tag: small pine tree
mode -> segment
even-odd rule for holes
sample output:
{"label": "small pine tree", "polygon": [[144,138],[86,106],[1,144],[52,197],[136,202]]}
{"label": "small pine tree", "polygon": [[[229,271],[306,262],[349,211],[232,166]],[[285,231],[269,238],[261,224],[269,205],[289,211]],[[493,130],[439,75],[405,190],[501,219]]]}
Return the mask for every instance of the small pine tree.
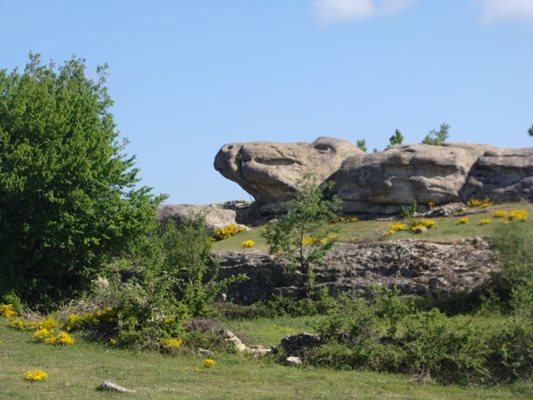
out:
{"label": "small pine tree", "polygon": [[366,141],[365,139],[360,139],[356,141],[356,146],[360,149],[365,152],[367,152],[367,148]]}
{"label": "small pine tree", "polygon": [[533,138],[533,124],[528,131],[530,137],[531,135]]}
{"label": "small pine tree", "polygon": [[391,136],[389,140],[389,142],[391,146],[398,145],[402,145],[403,143],[404,138],[403,135],[399,129],[396,129],[394,135]]}
{"label": "small pine tree", "polygon": [[449,137],[449,130],[451,126],[446,123],[442,123],[438,132],[434,129],[431,130],[428,135],[425,136],[422,142],[424,144],[438,146],[442,146]]}

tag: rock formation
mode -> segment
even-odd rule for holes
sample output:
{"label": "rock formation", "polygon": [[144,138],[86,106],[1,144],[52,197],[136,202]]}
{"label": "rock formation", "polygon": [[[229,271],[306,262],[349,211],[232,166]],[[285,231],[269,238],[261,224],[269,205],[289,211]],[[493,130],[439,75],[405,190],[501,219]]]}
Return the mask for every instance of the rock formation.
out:
{"label": "rock formation", "polygon": [[214,166],[223,176],[237,183],[255,198],[258,203],[265,208],[290,199],[294,194],[298,183],[307,174],[311,173],[318,183],[321,183],[339,169],[341,165],[348,157],[365,155],[362,151],[348,141],[331,138],[322,137],[311,143],[284,143],[262,142],[228,144],[223,146],[215,157]]}
{"label": "rock formation", "polygon": [[313,174],[319,183],[329,179],[336,184],[336,189],[344,204],[343,212],[350,213],[387,214],[397,213],[404,207],[414,204],[425,205],[432,202],[438,205],[487,197],[498,202],[525,200],[533,200],[533,148],[517,149],[498,149],[488,145],[456,143],[434,146],[421,144],[392,146],[381,152],[366,154],[347,141],[329,138],[320,138],[311,144],[299,143],[274,143],[262,142],[231,144],[223,146],[215,158],[215,168],[227,178],[236,182],[245,190],[254,196],[261,210],[267,212],[276,204],[291,199],[294,195],[297,183],[307,173]]}
{"label": "rock formation", "polygon": [[[343,291],[354,291],[363,292],[369,285],[381,285],[389,288],[396,287],[406,294],[426,294],[430,292],[439,296],[449,296],[457,294],[468,294],[484,288],[490,282],[493,273],[498,271],[497,261],[487,242],[479,237],[454,243],[446,242],[433,242],[422,240],[407,240],[368,242],[353,244],[338,244],[326,257],[322,265],[315,267],[316,281],[318,285],[327,286],[333,294]],[[267,299],[274,294],[298,296],[302,294],[303,282],[301,275],[287,272],[284,266],[284,260],[258,251],[252,252],[221,251],[215,254],[219,261],[221,273],[223,277],[244,273],[250,277],[248,281],[237,283],[230,287],[227,296],[234,301],[247,304]]]}
{"label": "rock formation", "polygon": [[368,154],[361,157],[352,157],[346,160],[338,172],[330,178],[336,183],[337,193],[344,202],[343,210],[348,213],[379,213],[383,214],[398,213],[402,206],[408,206],[414,203],[424,205],[431,201],[436,204],[444,204],[459,201],[461,192],[471,168],[481,155],[490,147],[486,145],[451,144],[444,146],[434,146],[422,144],[393,146],[384,151]]}
{"label": "rock formation", "polygon": [[521,149],[495,149],[487,152],[480,157],[472,169],[466,183],[463,192],[463,198],[483,198],[487,197],[497,202],[526,200],[533,201],[533,148],[525,148]]}
{"label": "rock formation", "polygon": [[222,208],[221,206],[215,205],[199,206],[201,205],[161,205],[157,211],[156,219],[159,221],[165,221],[171,218],[179,223],[185,220],[190,219],[194,220],[202,215],[205,219],[207,229],[212,233],[217,230],[231,224],[239,225],[236,221],[236,210]]}

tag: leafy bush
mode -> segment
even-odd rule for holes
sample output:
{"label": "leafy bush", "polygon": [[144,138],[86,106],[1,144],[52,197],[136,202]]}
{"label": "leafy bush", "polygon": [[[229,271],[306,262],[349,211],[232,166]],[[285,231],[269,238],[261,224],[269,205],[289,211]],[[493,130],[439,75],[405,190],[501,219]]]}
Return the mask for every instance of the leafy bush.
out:
{"label": "leafy bush", "polygon": [[439,131],[434,130],[434,129],[430,131],[428,135],[425,136],[422,142],[424,144],[438,146],[442,146],[449,137],[449,133],[450,125],[446,123],[441,123]]}
{"label": "leafy bush", "polygon": [[85,65],[83,60],[73,58],[57,68],[53,64],[41,66],[39,56],[30,54],[30,60],[23,72],[0,70],[0,221],[0,276],[0,295],[14,292],[31,306],[53,307],[57,302],[66,301],[86,290],[106,262],[134,246],[154,225],[155,207],[163,198],[153,196],[147,187],[136,187],[138,170],[134,166],[134,158],[123,154],[125,143],[119,143],[118,134],[110,109],[112,102],[105,86],[106,68],[99,68],[97,82],[85,77]]}
{"label": "leafy bush", "polygon": [[404,138],[403,135],[399,129],[396,129],[394,135],[393,135],[389,138],[389,142],[391,146],[398,145],[402,145],[403,143]]}

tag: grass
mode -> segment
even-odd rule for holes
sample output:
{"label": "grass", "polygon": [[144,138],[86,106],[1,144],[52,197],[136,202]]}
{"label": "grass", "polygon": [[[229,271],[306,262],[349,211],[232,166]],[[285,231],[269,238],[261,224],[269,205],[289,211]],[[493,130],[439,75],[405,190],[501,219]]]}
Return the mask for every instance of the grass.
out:
{"label": "grass", "polygon": [[[451,399],[455,400],[486,399],[531,399],[533,394],[532,383],[524,383],[494,387],[462,387],[458,386],[422,385],[411,383],[408,377],[375,373],[294,368],[276,364],[268,360],[260,360],[234,355],[215,355],[216,365],[208,369],[201,368],[203,359],[196,356],[167,356],[150,352],[133,352],[78,340],[73,347],[57,347],[33,342],[29,333],[20,332],[7,328],[5,320],[0,320],[0,337],[3,342],[0,346],[0,399],[28,400],[98,399],[136,398],[141,399],[305,399]],[[109,380],[137,391],[129,395],[99,392],[94,389],[104,380]],[[42,382],[28,383],[21,377],[28,369],[43,369],[50,377]],[[266,322],[258,321],[258,328]]]}
{"label": "grass", "polygon": [[[477,212],[469,215],[470,223],[463,225],[455,225],[460,216],[433,218],[437,223],[437,227],[419,235],[415,235],[408,232],[398,232],[392,236],[384,237],[384,233],[388,228],[389,224],[398,221],[369,220],[352,223],[339,223],[339,241],[344,242],[352,242],[370,240],[392,240],[409,238],[450,241],[472,236],[489,236],[498,224],[499,220],[492,217],[493,223],[486,225],[479,225],[480,219],[490,218],[492,212],[498,210],[525,209],[530,213],[531,217],[526,223],[533,228],[533,203],[516,203],[495,205],[485,209],[467,207],[467,212]],[[254,227],[247,231],[237,234],[231,238],[213,243],[213,250],[217,251],[226,250],[251,251],[261,250],[266,252],[268,247],[265,241],[261,236],[262,227]],[[241,248],[241,243],[247,240],[252,240],[257,244],[251,248]]]}

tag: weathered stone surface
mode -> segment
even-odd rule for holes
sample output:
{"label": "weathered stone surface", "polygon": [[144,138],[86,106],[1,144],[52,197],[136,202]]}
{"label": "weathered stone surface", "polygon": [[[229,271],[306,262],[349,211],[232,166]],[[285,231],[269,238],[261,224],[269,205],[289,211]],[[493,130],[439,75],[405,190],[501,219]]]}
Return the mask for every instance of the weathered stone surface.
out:
{"label": "weathered stone surface", "polygon": [[128,389],[124,387],[109,381],[103,381],[96,389],[100,391],[109,391],[123,393],[136,393],[136,391],[134,390]]}
{"label": "weathered stone surface", "polygon": [[156,217],[158,221],[165,221],[171,218],[178,222],[182,222],[187,219],[194,220],[201,216],[205,216],[206,225],[207,229],[211,232],[231,224],[242,226],[236,222],[236,211],[233,209],[226,209],[214,204],[205,206],[199,205],[190,205],[183,204],[179,205],[162,205],[158,208]]}
{"label": "weathered stone surface", "polygon": [[312,173],[317,183],[321,183],[339,169],[344,160],[350,157],[362,156],[364,153],[350,142],[338,139],[322,137],[311,143],[283,143],[265,142],[237,143],[224,145],[215,157],[214,166],[223,176],[237,183],[255,198],[257,202],[267,208],[271,205],[288,200],[293,197],[298,182],[307,174]]}
{"label": "weathered stone surface", "polygon": [[[338,244],[326,257],[323,265],[315,267],[316,284],[328,287],[332,293],[343,291],[356,291],[363,292],[370,285],[382,285],[389,288],[396,287],[406,294],[418,294],[423,295],[431,292],[440,296],[450,296],[456,294],[468,294],[484,288],[490,282],[493,272],[498,271],[498,265],[494,254],[485,240],[480,238],[474,238],[452,243],[410,239],[406,240],[374,242],[364,242],[352,244]],[[269,298],[273,294],[300,296],[303,283],[301,275],[287,272],[283,267],[283,260],[260,252],[216,252],[220,262],[222,276],[229,276],[239,273],[245,273],[250,277],[249,281],[232,285],[227,292],[228,298],[241,303],[248,304]]]}
{"label": "weathered stone surface", "polygon": [[287,365],[291,366],[296,365],[300,365],[302,364],[302,360],[300,357],[294,356],[289,356],[291,357],[287,357],[286,362]]}
{"label": "weathered stone surface", "polygon": [[444,146],[433,146],[421,144],[398,146],[392,146],[384,151],[368,154],[363,157],[351,157],[345,161],[339,171],[330,178],[336,183],[337,192],[344,202],[343,210],[348,213],[392,214],[399,212],[402,206],[409,206],[416,202],[423,205],[431,201],[436,204],[442,204],[459,201],[461,191],[471,168],[477,160],[491,146],[483,145],[472,145],[457,143]]}
{"label": "weathered stone surface", "polygon": [[495,201],[502,202],[526,200],[533,201],[533,147],[529,148],[515,149],[495,149],[488,151],[480,157],[473,167],[468,177],[462,196],[464,200],[475,198],[489,198]]}

